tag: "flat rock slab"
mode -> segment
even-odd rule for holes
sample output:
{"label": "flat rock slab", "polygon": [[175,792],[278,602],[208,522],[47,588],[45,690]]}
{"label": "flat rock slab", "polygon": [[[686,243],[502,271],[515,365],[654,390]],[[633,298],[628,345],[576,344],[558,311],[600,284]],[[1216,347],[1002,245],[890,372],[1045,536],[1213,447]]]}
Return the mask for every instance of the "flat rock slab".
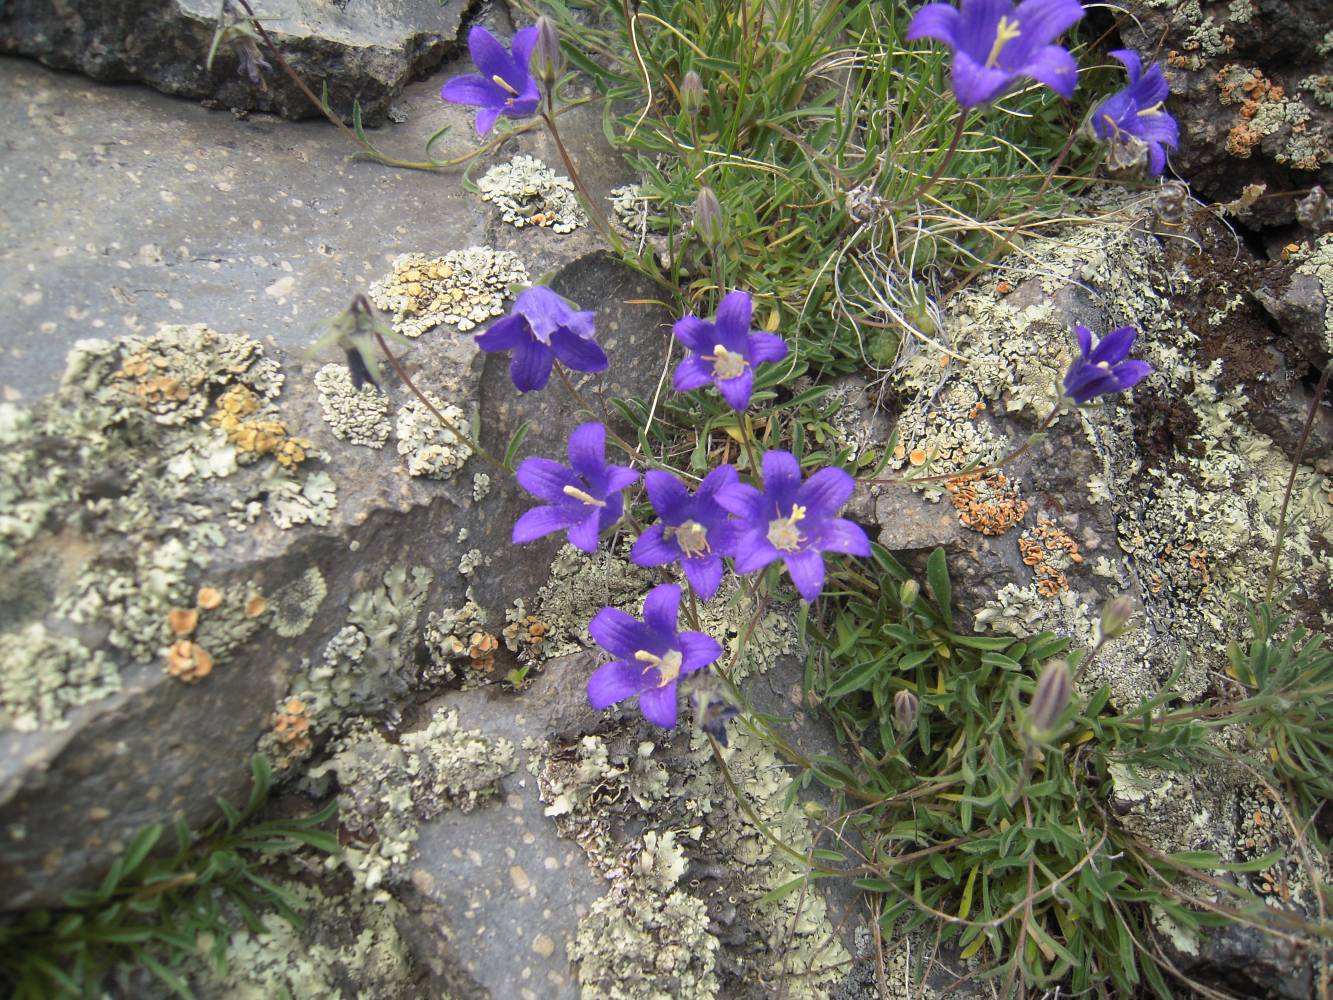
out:
{"label": "flat rock slab", "polygon": [[[35,57],[53,68],[77,70],[100,81],[139,81],[166,93],[213,101],[230,108],[275,112],[289,118],[309,117],[318,112],[276,66],[259,85],[240,73],[237,53],[223,48],[210,70],[206,64],[221,5],[215,0],[118,0],[114,4],[93,0],[15,0],[0,7],[0,51]],[[379,123],[404,86],[437,66],[454,47],[465,8],[464,0],[262,0],[252,6],[286,59],[318,93],[325,84],[334,109],[347,116],[358,102],[368,123]]]}

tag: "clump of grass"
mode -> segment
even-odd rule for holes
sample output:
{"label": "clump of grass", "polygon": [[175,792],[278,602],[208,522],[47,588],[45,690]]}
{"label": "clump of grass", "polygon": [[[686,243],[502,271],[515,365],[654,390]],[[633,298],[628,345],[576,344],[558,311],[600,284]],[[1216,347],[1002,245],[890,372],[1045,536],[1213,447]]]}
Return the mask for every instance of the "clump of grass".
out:
{"label": "clump of grass", "polygon": [[271,860],[308,847],[331,854],[339,849],[335,836],[319,828],[333,815],[334,804],[308,817],[255,821],[271,787],[271,768],[265,756],[255,755],[251,762],[253,784],[248,801],[241,810],[223,799],[217,800],[224,817],[195,837],[179,816],[173,826],[175,849],[154,854],[166,831],[157,823],[142,830],[113,864],[97,889],[65,892],[61,908],[30,911],[0,924],[0,985],[11,1000],[49,1000],[53,997],[97,997],[108,971],[123,963],[148,970],[178,997],[192,996],[180,970],[196,954],[201,934],[212,937],[211,957],[221,968],[237,917],[254,933],[266,933],[261,915],[272,911],[299,927],[299,900],[263,875]]}

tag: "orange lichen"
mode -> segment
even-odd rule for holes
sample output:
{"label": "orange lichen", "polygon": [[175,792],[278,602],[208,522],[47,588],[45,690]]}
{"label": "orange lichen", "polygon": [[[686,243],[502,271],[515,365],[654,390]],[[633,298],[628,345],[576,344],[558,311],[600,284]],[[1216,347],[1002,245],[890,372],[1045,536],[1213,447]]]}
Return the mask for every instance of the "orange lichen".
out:
{"label": "orange lichen", "polygon": [[191,635],[197,626],[199,615],[196,609],[175,608],[168,613],[167,620],[168,625],[174,635],[181,637]]}
{"label": "orange lichen", "polygon": [[273,738],[283,750],[278,762],[281,767],[287,767],[296,760],[303,758],[312,750],[311,721],[307,715],[307,707],[304,701],[294,698],[286,701],[275,714],[273,720]]}
{"label": "orange lichen", "polygon": [[947,480],[945,487],[963,525],[988,536],[1004,534],[1017,525],[1025,516],[1029,509],[1028,502],[1019,498],[1017,484],[1011,482],[1003,473],[996,472],[983,476],[973,473]]}
{"label": "orange lichen", "polygon": [[201,646],[187,639],[181,639],[172,645],[167,652],[167,671],[172,677],[187,683],[194,683],[200,681],[210,673],[213,667],[212,658]]}
{"label": "orange lichen", "polygon": [[254,595],[247,600],[244,611],[247,618],[256,618],[263,614],[267,607],[266,599],[260,595]]}
{"label": "orange lichen", "polygon": [[482,632],[474,632],[471,637],[468,652],[473,668],[478,671],[488,673],[494,670],[495,653],[499,645],[497,637],[491,634]]}
{"label": "orange lichen", "polygon": [[1063,567],[1069,563],[1079,564],[1084,561],[1078,546],[1072,537],[1047,517],[1039,517],[1036,526],[1026,530],[1018,540],[1018,547],[1024,563],[1033,569],[1038,593],[1045,597],[1053,597],[1068,589],[1069,583]]}
{"label": "orange lichen", "polygon": [[534,656],[539,655],[549,628],[547,624],[534,616],[529,615],[506,626],[502,632],[506,647],[511,651],[521,655],[528,654]]}
{"label": "orange lichen", "polygon": [[279,419],[253,416],[259,409],[261,402],[258,396],[245,386],[237,385],[228,390],[217,401],[217,412],[210,422],[224,431],[228,440],[241,451],[257,456],[271,455],[280,464],[289,469],[304,461],[312,444],[310,440],[290,435],[285,422]]}
{"label": "orange lichen", "polygon": [[220,606],[223,600],[223,594],[219,589],[205,585],[198,590],[196,597],[196,603],[199,608],[205,610],[211,610]]}

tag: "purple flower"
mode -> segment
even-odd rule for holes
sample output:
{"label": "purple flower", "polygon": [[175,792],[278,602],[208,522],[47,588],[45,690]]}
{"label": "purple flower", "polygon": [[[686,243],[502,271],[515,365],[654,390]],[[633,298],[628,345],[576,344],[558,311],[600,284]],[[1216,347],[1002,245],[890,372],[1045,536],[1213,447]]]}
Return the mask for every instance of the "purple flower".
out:
{"label": "purple flower", "polygon": [[474,338],[478,347],[486,352],[512,350],[510,370],[512,382],[520,392],[539,390],[547,384],[554,359],[558,358],[568,368],[584,372],[606,371],[609,364],[606,354],[593,339],[595,313],[591,311],[575,311],[558,295],[545,286],[534,286],[520,293],[509,315],[498,320],[485,331]]}
{"label": "purple flower", "polygon": [[639,695],[639,709],[647,720],[662,728],[673,728],[677,719],[677,683],[679,678],[707,666],[722,654],[721,647],[713,638],[701,632],[676,630],[681,590],[674,584],[663,584],[654,588],[645,599],[642,622],[615,608],[604,608],[590,622],[589,631],[597,642],[617,659],[599,668],[588,681],[587,691],[590,704],[598,711],[634,695]]}
{"label": "purple flower", "polygon": [[1135,360],[1125,360],[1138,333],[1132,325],[1116,329],[1099,340],[1094,349],[1092,345],[1092,333],[1085,327],[1078,324],[1075,328],[1081,350],[1081,357],[1074,361],[1065,377],[1064,384],[1065,394],[1077,404],[1082,404],[1099,395],[1123,391],[1135,385],[1153,371],[1148,363]]}
{"label": "purple flower", "polygon": [[738,483],[738,474],[731,465],[723,465],[708,473],[693,496],[676,477],[664,471],[653,470],[645,473],[645,486],[650,501],[661,520],[645,531],[636,542],[631,553],[631,560],[638,565],[647,567],[664,565],[678,560],[692,588],[706,602],[716,594],[723,571],[722,556],[729,553],[735,527],[728,522],[728,512],[716,501],[716,494],[721,488]]}
{"label": "purple flower", "polygon": [[1031,77],[1069,99],[1077,84],[1077,64],[1068,51],[1052,42],[1084,15],[1079,0],[1025,0],[1015,6],[1012,0],[961,0],[961,11],[946,3],[929,3],[914,16],[906,36],[909,41],[929,37],[943,42],[953,50],[952,83],[959,105],[965,109],[988,103],[1007,90],[1019,76]]}
{"label": "purple flower", "polygon": [[599,534],[620,519],[623,509],[623,490],[638,480],[638,474],[629,467],[609,465],[604,461],[605,429],[601,423],[591,422],[578,427],[570,436],[567,450],[572,469],[550,459],[535,457],[525,459],[518,468],[516,478],[525,490],[549,504],[526,511],[515,523],[512,534],[512,543],[522,544],[564,529],[571,544],[588,553],[596,552]]}
{"label": "purple flower", "polygon": [[1109,53],[1126,67],[1130,82],[1125,88],[1110,97],[1097,108],[1092,117],[1092,127],[1095,135],[1103,141],[1124,143],[1131,138],[1147,145],[1150,176],[1160,176],[1166,167],[1166,155],[1162,145],[1178,148],[1179,130],[1176,120],[1162,108],[1169,93],[1169,87],[1159,63],[1153,63],[1144,74],[1139,54],[1131,50],[1116,50]]}
{"label": "purple flower", "polygon": [[689,315],[677,321],[673,328],[674,335],[693,353],[676,367],[673,379],[674,389],[684,392],[714,383],[728,404],[736,411],[743,411],[748,405],[753,389],[753,366],[758,363],[778,361],[787,355],[787,346],[782,338],[773,334],[750,332],[752,303],[750,295],[743,291],[733,291],[722,299],[714,323]]}
{"label": "purple flower", "polygon": [[718,502],[738,518],[737,536],[733,548],[736,573],[747,574],[762,568],[779,558],[783,559],[795,585],[804,600],[811,603],[821,592],[824,580],[823,550],[870,556],[870,544],[863,530],[851,521],[833,516],[848,500],[855,486],[852,476],[837,468],[820,469],[802,483],[799,465],[788,451],[767,451],[763,457],[764,491],[739,483],[719,490]]}
{"label": "purple flower", "polygon": [[534,26],[519,30],[512,38],[512,56],[490,32],[480,25],[474,25],[469,32],[468,45],[472,60],[479,72],[456,77],[446,82],[441,91],[441,97],[444,101],[480,107],[475,123],[478,134],[483,136],[490,131],[499,115],[521,117],[532,114],[536,110],[540,97],[539,89],[530,71],[531,56],[538,37],[538,29]]}

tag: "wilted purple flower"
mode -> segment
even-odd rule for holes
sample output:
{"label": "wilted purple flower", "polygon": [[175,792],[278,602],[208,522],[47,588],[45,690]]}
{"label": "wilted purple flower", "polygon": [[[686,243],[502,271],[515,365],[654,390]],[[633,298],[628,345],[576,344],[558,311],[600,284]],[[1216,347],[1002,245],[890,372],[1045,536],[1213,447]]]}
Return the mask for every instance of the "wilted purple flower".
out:
{"label": "wilted purple flower", "polygon": [[686,577],[696,593],[706,602],[716,594],[723,571],[722,556],[729,553],[735,529],[728,521],[728,512],[715,500],[719,489],[738,483],[738,474],[731,465],[722,465],[706,475],[693,497],[676,477],[664,471],[654,470],[645,473],[645,486],[650,501],[661,520],[645,531],[636,542],[631,553],[631,560],[638,565],[647,567],[663,565],[679,560]]}
{"label": "wilted purple flower", "polygon": [[1064,385],[1065,394],[1078,404],[1082,404],[1099,395],[1123,391],[1132,387],[1154,370],[1148,363],[1136,360],[1125,360],[1138,333],[1132,325],[1116,329],[1099,340],[1093,349],[1091,332],[1083,325],[1076,325],[1075,329],[1081,349],[1081,357],[1075,360],[1065,376]]}
{"label": "wilted purple flower", "polygon": [[548,501],[548,505],[535,507],[519,517],[512,531],[512,543],[522,544],[564,529],[571,544],[588,553],[596,552],[599,533],[619,520],[623,511],[623,490],[638,480],[638,473],[629,467],[609,465],[604,461],[605,429],[601,423],[591,422],[578,427],[570,436],[567,448],[571,468],[549,459],[531,456],[521,463],[516,474],[519,485],[539,499]]}
{"label": "wilted purple flower", "polygon": [[961,11],[946,3],[930,3],[915,14],[906,36],[909,41],[929,37],[945,43],[953,50],[952,83],[959,105],[965,109],[988,103],[1005,92],[1019,76],[1031,77],[1069,99],[1077,84],[1077,64],[1069,52],[1051,42],[1083,17],[1083,6],[1076,0],[1026,0],[1016,5],[1010,0],[961,0]]}
{"label": "wilted purple flower", "polygon": [[728,746],[727,723],[740,714],[740,708],[717,692],[707,687],[697,688],[692,697],[694,702],[697,721],[701,730],[710,735],[722,746]]}
{"label": "wilted purple flower", "polygon": [[867,557],[871,553],[869,541],[861,528],[849,520],[832,516],[847,502],[855,486],[852,476],[837,468],[819,469],[803,483],[798,462],[789,452],[773,450],[763,455],[763,492],[748,484],[738,483],[718,491],[718,502],[739,518],[733,552],[736,571],[741,574],[755,572],[781,557],[803,599],[812,603],[822,590],[825,572],[822,551],[832,551]]}
{"label": "wilted purple flower", "polygon": [[642,622],[615,608],[604,608],[590,621],[589,630],[596,642],[618,659],[599,668],[588,681],[587,691],[590,704],[598,711],[634,695],[639,695],[639,708],[646,719],[660,727],[673,728],[677,719],[677,683],[679,679],[710,664],[721,655],[721,647],[712,637],[697,631],[676,631],[681,590],[673,584],[663,584],[654,588],[645,599]]}
{"label": "wilted purple flower", "polygon": [[607,370],[609,363],[606,355],[594,339],[594,311],[575,311],[558,295],[544,286],[533,286],[520,293],[509,315],[498,320],[485,331],[474,338],[478,347],[485,351],[513,350],[510,371],[513,384],[521,392],[539,390],[547,384],[554,359],[558,358],[568,368],[586,373]]}
{"label": "wilted purple flower", "polygon": [[678,365],[674,372],[673,385],[678,392],[696,389],[713,382],[727,402],[735,411],[743,411],[748,405],[753,389],[753,366],[758,363],[778,361],[786,356],[788,348],[783,339],[775,334],[750,331],[752,304],[750,295],[743,291],[733,291],[722,299],[714,323],[689,315],[674,323],[673,334],[693,353]]}
{"label": "wilted purple flower", "polygon": [[1091,123],[1094,134],[1100,139],[1112,143],[1123,143],[1132,140],[1142,142],[1147,148],[1148,166],[1151,176],[1160,176],[1166,167],[1164,144],[1174,149],[1178,146],[1179,132],[1177,121],[1163,109],[1163,104],[1169,94],[1169,86],[1158,63],[1154,63],[1143,73],[1140,56],[1132,50],[1114,50],[1109,54],[1125,65],[1130,81],[1128,85],[1101,104],[1093,114]]}
{"label": "wilted purple flower", "polygon": [[540,97],[538,86],[530,71],[531,56],[538,37],[538,28],[532,26],[516,31],[512,41],[512,54],[482,26],[474,25],[469,32],[468,45],[472,60],[479,72],[455,77],[445,83],[440,96],[444,101],[480,107],[475,124],[479,135],[488,133],[499,116],[522,117],[532,114],[537,108]]}

